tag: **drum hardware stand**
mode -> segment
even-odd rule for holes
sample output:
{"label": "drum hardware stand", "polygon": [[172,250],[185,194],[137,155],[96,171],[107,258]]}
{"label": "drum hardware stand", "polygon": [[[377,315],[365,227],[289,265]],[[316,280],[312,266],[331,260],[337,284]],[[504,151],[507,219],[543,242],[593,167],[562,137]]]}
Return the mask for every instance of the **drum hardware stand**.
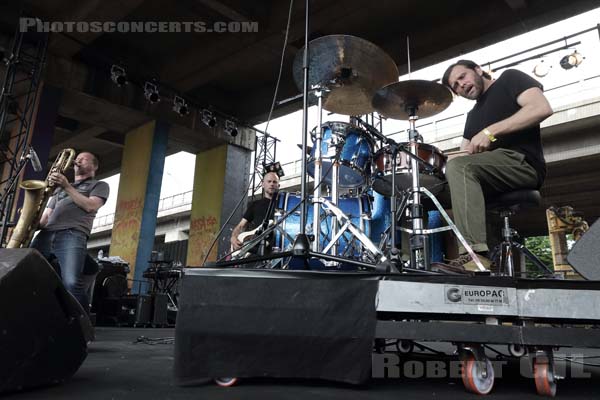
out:
{"label": "drum hardware stand", "polygon": [[[361,122],[370,133],[377,138],[390,147],[392,154],[391,158],[392,162],[392,191],[390,212],[391,216],[391,244],[389,254],[390,261],[394,264],[399,271],[402,271],[402,263],[400,257],[400,252],[396,246],[396,222],[397,212],[396,183],[396,174],[395,172],[397,163],[396,158],[399,148],[399,144],[392,139],[382,134],[373,127],[363,121],[359,118],[356,118],[357,121]],[[377,251],[381,251],[378,247]]]}
{"label": "drum hardware stand", "polygon": [[[489,272],[483,265],[476,254],[451,219],[437,199],[427,188],[423,187],[418,188],[419,193],[422,193],[432,200],[437,209],[441,214],[448,225],[443,227],[428,229],[420,229],[418,232],[423,235],[427,235],[451,230],[456,236],[459,241],[467,251],[481,272]],[[415,234],[415,229],[409,229],[401,227],[399,229],[410,234]],[[410,191],[411,193],[415,191],[413,187]]]}
{"label": "drum hardware stand", "polygon": [[[423,208],[421,201],[418,161],[415,157],[418,157],[418,144],[422,139],[415,126],[418,118],[416,115],[417,107],[408,105],[406,108],[409,115],[409,139],[410,151],[413,156],[410,161],[412,180],[412,200],[411,209],[412,233],[409,240],[410,244],[411,267],[418,269],[427,269],[430,264],[430,254],[428,245],[429,241],[428,235],[423,233]],[[393,186],[393,194],[395,191],[395,186]]]}
{"label": "drum hardware stand", "polygon": [[[317,98],[318,114],[318,128],[316,131],[315,141],[314,180],[315,184],[314,186],[313,199],[319,199],[321,196],[321,185],[316,183],[321,182],[322,176],[322,139],[323,135],[322,112],[322,103],[323,93],[326,89],[322,88],[320,84],[313,86],[314,94]],[[313,251],[320,251],[320,208],[316,201],[313,205],[313,230],[314,240],[312,246]],[[302,197],[304,198],[304,193]]]}
{"label": "drum hardware stand", "polygon": [[[353,226],[350,220],[338,207],[339,201],[339,162],[337,158],[332,161],[331,196],[331,202],[322,198],[320,185],[316,184],[313,194],[313,230],[314,240],[311,247],[313,251],[320,252],[320,236],[321,232],[320,203],[327,204],[326,211],[332,211],[336,216],[332,221],[331,232],[332,238],[326,247],[322,250],[324,254],[330,251],[332,255],[338,254],[338,241],[346,230],[350,230],[369,251],[371,251],[376,258],[380,258],[381,252],[360,229]],[[319,84],[311,87],[313,93],[317,99],[318,113],[319,118],[315,136],[314,169],[314,182],[320,182],[322,178],[322,151],[323,125],[322,116],[323,110],[322,105],[323,93],[328,91],[327,86]],[[341,230],[338,226],[344,224]],[[355,230],[361,233],[356,235]],[[338,142],[336,146],[341,145]],[[334,84],[337,82],[330,82]]]}
{"label": "drum hardware stand", "polygon": [[[317,202],[322,203],[326,211],[329,211],[335,215],[335,220],[338,221],[341,227],[337,232],[332,232],[332,238],[328,245],[322,250],[326,254],[330,249],[335,248],[338,241],[348,229],[355,238],[356,238],[376,257],[378,262],[385,262],[387,259],[379,248],[365,235],[363,231],[355,226],[351,221],[349,217],[334,204],[330,201],[324,198],[319,198]],[[351,241],[348,241],[348,246],[350,246]]]}
{"label": "drum hardware stand", "polygon": [[[412,229],[408,230],[403,229],[411,234],[410,239],[410,245],[411,267],[417,269],[427,269],[430,264],[430,254],[428,245],[429,241],[429,234],[446,230],[452,230],[473,260],[480,271],[487,271],[477,256],[456,227],[440,204],[436,197],[427,189],[420,186],[418,165],[419,161],[425,162],[418,157],[418,144],[422,139],[415,127],[416,121],[419,118],[416,116],[417,106],[406,105],[406,110],[409,115],[409,139],[411,158],[412,187],[410,192],[412,193],[411,210]],[[421,192],[431,199],[448,224],[447,227],[438,228],[430,230],[424,229],[423,222],[423,206],[421,203]],[[395,186],[392,191],[395,192]]]}
{"label": "drum hardware stand", "polygon": [[[305,2],[305,21],[304,50],[302,64],[303,77],[302,84],[303,103],[302,134],[302,151],[303,159],[301,169],[301,198],[305,199],[307,191],[307,168],[306,157],[308,129],[309,71],[309,31],[310,9],[310,2],[307,0]],[[302,204],[299,233],[294,240],[292,254],[299,256],[304,256],[305,260],[305,268],[308,268],[308,264],[307,257],[309,253],[310,245],[305,228],[307,220],[307,209],[306,204]],[[319,147],[316,151],[320,151]]]}

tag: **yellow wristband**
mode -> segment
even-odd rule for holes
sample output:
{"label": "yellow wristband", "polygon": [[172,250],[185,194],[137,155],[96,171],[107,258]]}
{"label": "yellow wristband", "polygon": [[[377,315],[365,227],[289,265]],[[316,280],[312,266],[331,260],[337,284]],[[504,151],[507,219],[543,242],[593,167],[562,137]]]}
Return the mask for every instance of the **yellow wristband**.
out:
{"label": "yellow wristband", "polygon": [[487,136],[487,138],[491,141],[489,142],[493,142],[497,140],[497,138],[486,128],[481,131]]}

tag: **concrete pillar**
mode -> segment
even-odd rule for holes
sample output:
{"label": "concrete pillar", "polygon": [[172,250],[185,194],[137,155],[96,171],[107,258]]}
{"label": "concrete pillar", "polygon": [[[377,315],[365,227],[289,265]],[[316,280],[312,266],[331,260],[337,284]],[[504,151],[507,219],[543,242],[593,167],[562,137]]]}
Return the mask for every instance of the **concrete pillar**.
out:
{"label": "concrete pillar", "polygon": [[[194,180],[194,189],[190,219],[190,227],[187,258],[187,266],[194,267],[202,266],[203,261],[221,226],[225,224],[223,231],[219,238],[218,242],[214,244],[207,261],[215,261],[219,256],[228,252],[230,247],[229,240],[232,229],[240,220],[246,205],[250,158],[250,151],[233,145],[222,145],[198,154],[197,153]],[[242,202],[229,221],[226,221],[241,200]]]}
{"label": "concrete pillar", "polygon": [[131,271],[128,278],[133,279],[132,290],[136,293],[140,291],[144,292],[147,288],[139,283],[143,281],[143,273],[147,268],[153,247],[163,171],[170,125],[160,121],[152,121],[129,132],[126,136],[122,162],[121,173],[110,249],[110,256],[119,256],[129,263]]}

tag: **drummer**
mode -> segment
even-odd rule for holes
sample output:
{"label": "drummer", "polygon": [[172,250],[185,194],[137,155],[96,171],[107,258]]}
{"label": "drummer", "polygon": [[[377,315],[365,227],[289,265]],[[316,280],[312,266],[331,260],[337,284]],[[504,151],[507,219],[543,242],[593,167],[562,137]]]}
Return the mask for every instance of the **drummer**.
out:
{"label": "drummer", "polygon": [[[489,249],[487,244],[485,198],[519,189],[539,189],[544,181],[546,169],[540,136],[540,123],[554,113],[543,92],[543,86],[536,80],[517,70],[507,69],[496,80],[471,60],[459,60],[448,67],[441,81],[457,95],[477,102],[468,114],[460,148],[467,151],[467,156],[450,159],[445,170],[450,191],[452,207],[456,225],[469,244],[478,255],[485,267],[489,269],[491,262],[487,256]],[[459,257],[450,263],[455,266],[462,266],[469,271],[478,269],[463,247],[459,246]]]}

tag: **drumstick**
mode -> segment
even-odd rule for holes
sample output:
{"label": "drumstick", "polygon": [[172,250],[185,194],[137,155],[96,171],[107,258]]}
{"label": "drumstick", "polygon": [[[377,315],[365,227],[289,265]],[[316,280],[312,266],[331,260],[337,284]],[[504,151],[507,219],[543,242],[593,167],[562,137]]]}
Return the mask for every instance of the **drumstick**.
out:
{"label": "drumstick", "polygon": [[455,150],[457,151],[453,151],[445,152],[444,154],[447,158],[449,160],[453,158],[454,158],[467,155],[469,154],[467,150]]}

